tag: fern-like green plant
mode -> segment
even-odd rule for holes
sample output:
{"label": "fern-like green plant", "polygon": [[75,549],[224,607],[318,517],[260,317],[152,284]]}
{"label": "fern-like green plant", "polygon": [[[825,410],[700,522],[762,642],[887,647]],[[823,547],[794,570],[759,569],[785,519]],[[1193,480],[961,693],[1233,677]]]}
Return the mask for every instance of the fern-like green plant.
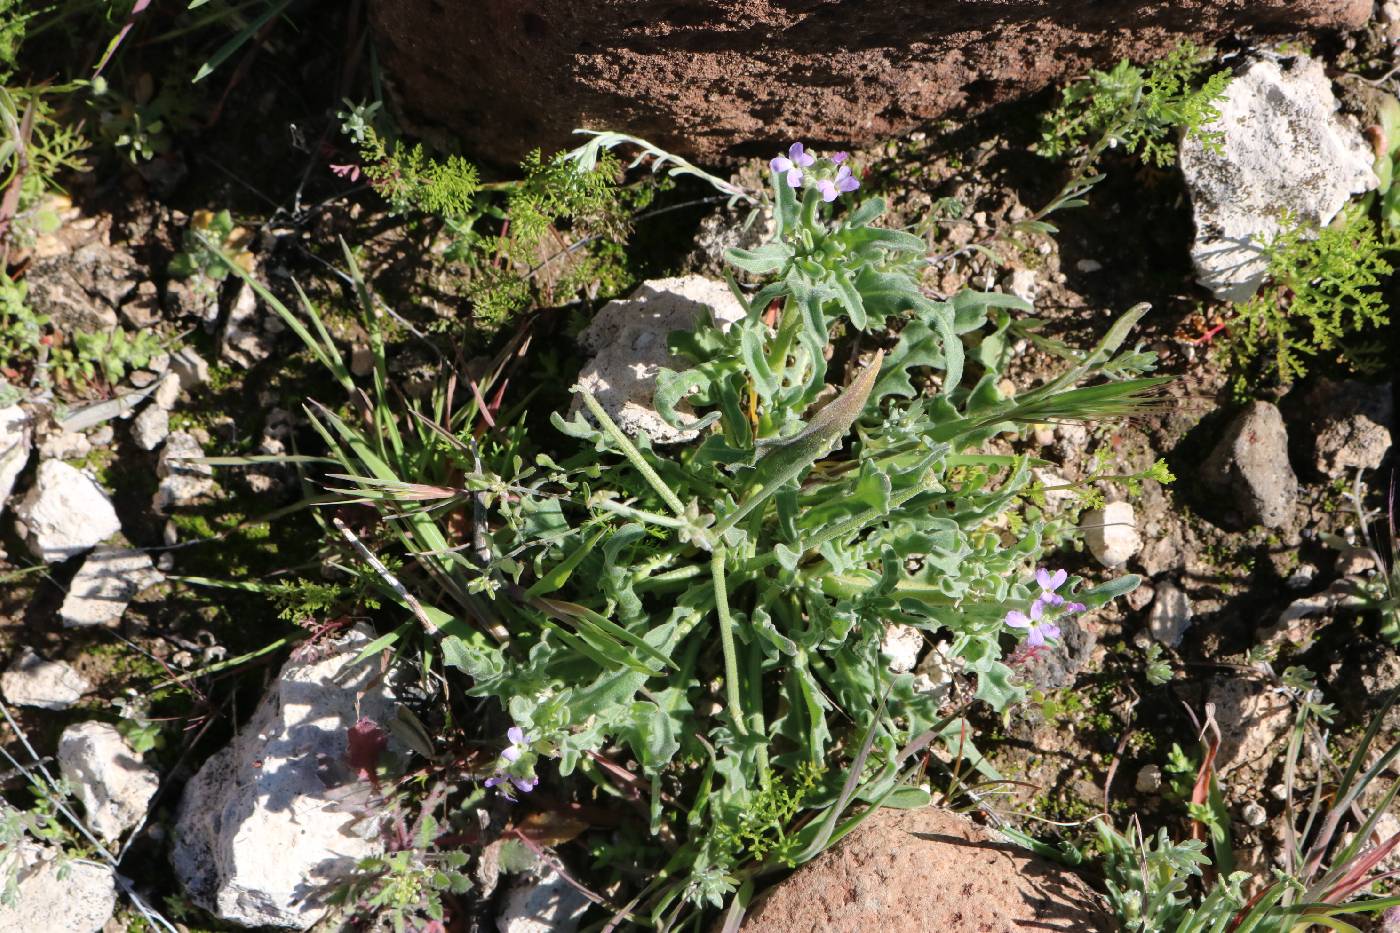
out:
{"label": "fern-like green plant", "polygon": [[1176,129],[1209,145],[1217,145],[1221,133],[1205,128],[1220,116],[1215,104],[1223,94],[1230,77],[1228,70],[1206,76],[1200,48],[1185,42],[1163,58],[1143,68],[1124,59],[1110,71],[1092,70],[1087,77],[1063,89],[1061,104],[1045,117],[1040,151],[1050,158],[1063,158],[1088,146],[1097,154],[1117,144],[1152,165],[1167,166],[1176,162]]}
{"label": "fern-like green plant", "polygon": [[1256,362],[1266,358],[1273,375],[1281,384],[1306,374],[1305,359],[1333,349],[1348,357],[1346,339],[1388,323],[1388,308],[1379,290],[1383,278],[1393,272],[1371,220],[1363,211],[1354,208],[1343,212],[1332,225],[1321,228],[1301,224],[1286,216],[1281,233],[1265,246],[1269,274],[1264,287],[1249,301],[1237,305],[1229,326],[1228,350],[1236,367],[1238,388],[1250,383]]}

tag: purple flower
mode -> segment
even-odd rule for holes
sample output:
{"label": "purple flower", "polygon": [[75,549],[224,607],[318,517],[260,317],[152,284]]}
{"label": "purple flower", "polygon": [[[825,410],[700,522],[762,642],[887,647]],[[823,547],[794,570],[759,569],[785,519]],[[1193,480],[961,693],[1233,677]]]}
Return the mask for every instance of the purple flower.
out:
{"label": "purple flower", "polygon": [[[521,793],[529,793],[538,785],[538,777],[520,777],[502,772],[498,772],[491,777],[486,779],[483,785],[487,788],[494,788],[508,783]],[[507,800],[515,801],[516,799],[511,792],[511,786],[503,786],[500,792]]]}
{"label": "purple flower", "polygon": [[852,174],[848,166],[841,165],[833,179],[821,179],[815,185],[821,193],[823,202],[835,201],[839,193],[852,191],[859,187],[859,182]]}
{"label": "purple flower", "polygon": [[804,177],[802,169],[811,166],[815,160],[813,156],[805,152],[803,143],[799,141],[791,145],[786,156],[777,156],[770,161],[770,168],[776,173],[786,173],[786,179],[789,186],[795,189],[801,187]]}
{"label": "purple flower", "polygon": [[1042,621],[1044,613],[1044,604],[1037,599],[1030,608],[1029,616],[1018,610],[1008,612],[1004,620],[1006,625],[1027,630],[1027,643],[1036,648],[1045,645],[1047,639],[1057,639],[1060,635],[1060,628],[1054,622],[1047,620]]}
{"label": "purple flower", "polygon": [[830,156],[830,161],[838,165],[846,160],[849,156],[849,152],[845,151],[839,151]]}
{"label": "purple flower", "polygon": [[1058,569],[1052,573],[1044,568],[1038,568],[1035,573],[1036,582],[1040,585],[1044,594],[1053,594],[1067,581],[1067,572],[1063,569]]}
{"label": "purple flower", "polygon": [[510,763],[517,761],[520,757],[525,745],[525,736],[522,730],[517,726],[511,726],[507,732],[507,737],[510,743],[501,753],[501,758]]}

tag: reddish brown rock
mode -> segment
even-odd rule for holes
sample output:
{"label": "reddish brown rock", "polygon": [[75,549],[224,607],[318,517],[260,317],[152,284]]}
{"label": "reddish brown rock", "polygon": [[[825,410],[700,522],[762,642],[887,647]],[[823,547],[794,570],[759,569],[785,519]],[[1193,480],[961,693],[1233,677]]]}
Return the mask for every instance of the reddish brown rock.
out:
{"label": "reddish brown rock", "polygon": [[1371,0],[870,0],[592,0],[583,3],[540,0],[374,0],[371,7],[381,57],[407,122],[423,131],[440,127],[478,156],[512,163],[534,146],[550,150],[577,144],[570,131],[578,127],[628,131],[668,148],[705,159],[769,150],[778,142],[799,137],[820,144],[866,144],[948,115],[974,112],[1127,56],[1138,61],[1159,55],[1185,38],[1208,43],[1231,33],[1286,34],[1302,30],[1360,25],[1371,12]]}
{"label": "reddish brown rock", "polygon": [[836,847],[806,865],[762,896],[742,926],[743,933],[817,933],[821,931],[878,931],[882,933],[1020,933],[1027,930],[1103,933],[1114,928],[1097,895],[1074,873],[1003,840],[964,817],[938,808],[907,811],[886,810],[874,815]]}

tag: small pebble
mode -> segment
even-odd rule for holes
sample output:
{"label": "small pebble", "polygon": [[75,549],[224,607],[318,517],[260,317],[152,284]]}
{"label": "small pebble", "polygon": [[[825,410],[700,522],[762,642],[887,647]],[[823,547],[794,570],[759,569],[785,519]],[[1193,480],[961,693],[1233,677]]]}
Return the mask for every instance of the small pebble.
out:
{"label": "small pebble", "polygon": [[1136,791],[1140,793],[1155,793],[1162,787],[1162,771],[1158,765],[1148,765],[1140,769],[1136,777],[1135,786]]}

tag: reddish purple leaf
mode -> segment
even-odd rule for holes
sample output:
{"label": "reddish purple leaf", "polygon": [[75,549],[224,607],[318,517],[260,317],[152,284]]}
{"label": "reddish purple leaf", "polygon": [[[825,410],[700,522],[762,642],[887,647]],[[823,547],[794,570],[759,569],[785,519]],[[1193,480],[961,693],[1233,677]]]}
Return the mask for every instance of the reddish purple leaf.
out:
{"label": "reddish purple leaf", "polygon": [[347,730],[347,759],[350,766],[363,779],[375,781],[380,758],[387,746],[389,736],[387,732],[376,723],[368,718],[361,718],[358,722]]}

